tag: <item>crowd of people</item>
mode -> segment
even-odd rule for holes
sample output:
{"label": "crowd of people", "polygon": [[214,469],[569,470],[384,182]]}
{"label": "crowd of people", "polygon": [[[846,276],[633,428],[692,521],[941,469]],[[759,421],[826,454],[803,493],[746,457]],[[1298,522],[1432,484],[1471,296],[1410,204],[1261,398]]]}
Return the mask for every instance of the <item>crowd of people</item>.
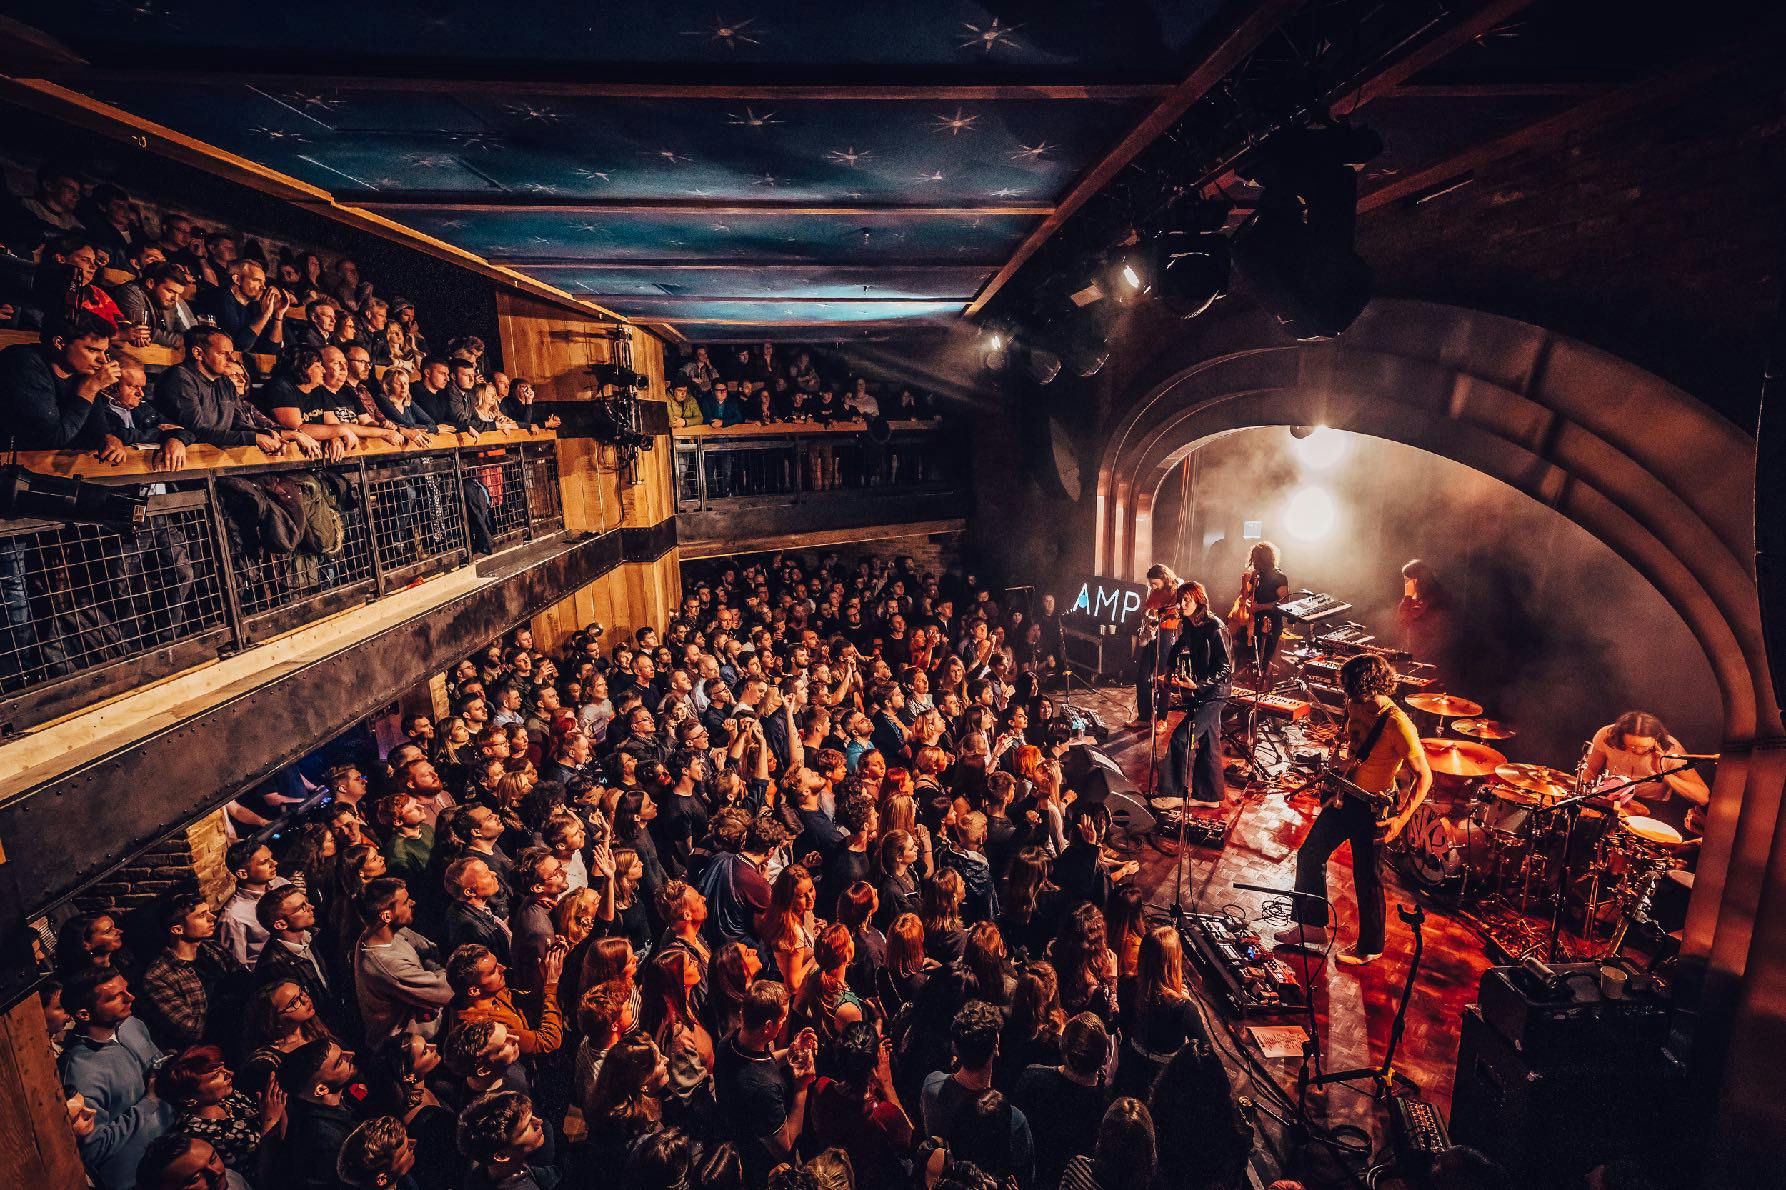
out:
{"label": "crowd of people", "polygon": [[[132,447],[154,450],[160,469],[181,468],[189,445],[256,447],[271,456],[294,450],[335,461],[364,442],[414,443],[433,432],[473,433],[553,424],[528,382],[490,367],[482,340],[470,334],[433,344],[420,325],[414,302],[384,294],[345,256],[328,265],[314,252],[269,247],[228,227],[200,228],[184,215],[166,212],[152,221],[126,191],[111,182],[88,186],[76,172],[53,161],[38,167],[34,193],[0,202],[0,250],[30,264],[29,282],[0,297],[0,322],[40,331],[41,344],[20,344],[0,352],[0,413],[10,447],[29,450],[92,450],[111,463],[123,462]],[[156,346],[174,350],[178,362],[152,379],[138,352]],[[277,360],[270,374],[260,375],[256,360]]]}
{"label": "crowd of people", "polygon": [[828,424],[846,420],[927,419],[938,415],[930,393],[906,386],[893,393],[876,393],[874,384],[865,376],[852,374],[844,360],[803,347],[781,352],[772,341],[754,345],[686,346],[670,377],[669,403],[673,429],[701,426],[726,427],[742,424]]}
{"label": "crowd of people", "polygon": [[959,574],[923,575],[905,559],[845,563],[772,556],[695,583],[669,622],[614,641],[592,626],[547,651],[523,627],[448,674],[449,715],[409,715],[383,757],[329,768],[322,808],[279,824],[275,845],[247,837],[228,852],[235,889],[220,906],[191,891],[166,897],[147,943],[127,944],[119,914],[88,912],[60,926],[56,980],[42,992],[83,1160],[98,1187],[509,1187],[621,1185],[637,1190],[1124,1189],[1240,1186],[1253,1139],[1186,980],[1178,932],[1148,918],[1132,864],[1107,849],[1108,808],[1066,786],[1060,760],[1079,728],[1043,688],[1058,659],[1044,644],[1053,609],[1006,608]]}

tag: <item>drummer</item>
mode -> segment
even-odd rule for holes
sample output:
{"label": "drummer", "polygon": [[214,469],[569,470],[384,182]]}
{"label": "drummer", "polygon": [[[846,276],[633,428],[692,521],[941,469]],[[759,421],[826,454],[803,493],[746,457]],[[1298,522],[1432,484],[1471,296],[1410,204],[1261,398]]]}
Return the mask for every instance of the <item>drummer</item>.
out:
{"label": "drummer", "polygon": [[[1603,784],[1617,784],[1635,779],[1653,777],[1664,770],[1678,768],[1682,762],[1666,759],[1667,755],[1684,751],[1657,716],[1636,710],[1628,711],[1594,734],[1585,763],[1584,777],[1588,786],[1607,777]],[[1691,767],[1631,787],[1616,797],[1626,811],[1657,819],[1679,829],[1684,825],[1690,808],[1707,806],[1710,791],[1702,778]]]}

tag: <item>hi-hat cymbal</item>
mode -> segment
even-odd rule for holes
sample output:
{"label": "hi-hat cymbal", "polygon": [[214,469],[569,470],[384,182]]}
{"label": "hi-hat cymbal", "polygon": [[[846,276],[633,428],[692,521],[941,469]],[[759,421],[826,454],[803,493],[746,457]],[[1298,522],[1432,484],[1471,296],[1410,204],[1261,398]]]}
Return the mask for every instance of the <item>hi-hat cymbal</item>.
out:
{"label": "hi-hat cymbal", "polygon": [[1512,738],[1516,732],[1501,722],[1487,719],[1460,719],[1451,724],[1452,729],[1461,734],[1481,740],[1500,740]]}
{"label": "hi-hat cymbal", "polygon": [[1406,700],[1409,706],[1445,718],[1474,718],[1482,715],[1483,707],[1479,704],[1469,700],[1446,694],[1417,693],[1408,696]]}
{"label": "hi-hat cymbal", "polygon": [[1540,765],[1505,763],[1493,770],[1497,779],[1512,787],[1551,798],[1566,796],[1571,791],[1572,781],[1569,775],[1555,769]]}
{"label": "hi-hat cymbal", "polygon": [[1422,738],[1421,743],[1426,753],[1430,768],[1436,773],[1468,778],[1481,777],[1495,772],[1498,765],[1506,764],[1506,756],[1486,745],[1471,741],[1442,738]]}

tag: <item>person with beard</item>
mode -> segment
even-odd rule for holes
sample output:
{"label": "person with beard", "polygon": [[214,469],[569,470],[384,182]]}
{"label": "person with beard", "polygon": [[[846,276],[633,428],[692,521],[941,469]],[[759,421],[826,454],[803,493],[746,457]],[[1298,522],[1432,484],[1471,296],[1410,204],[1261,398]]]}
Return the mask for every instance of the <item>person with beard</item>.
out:
{"label": "person with beard", "polygon": [[288,1098],[286,1130],[274,1160],[275,1190],[334,1190],[337,1186],[337,1160],[342,1146],[359,1121],[350,1108],[347,1091],[357,1076],[354,1053],[330,1039],[308,1042],[285,1057],[277,1077]]}

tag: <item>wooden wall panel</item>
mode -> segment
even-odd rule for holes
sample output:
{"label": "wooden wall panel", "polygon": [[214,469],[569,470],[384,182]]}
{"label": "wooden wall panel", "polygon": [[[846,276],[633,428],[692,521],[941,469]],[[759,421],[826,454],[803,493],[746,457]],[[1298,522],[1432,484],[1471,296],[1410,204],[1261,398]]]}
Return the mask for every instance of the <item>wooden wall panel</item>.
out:
{"label": "wooden wall panel", "polygon": [[29,995],[0,1017],[0,1185],[18,1187],[79,1187],[87,1184],[67,1121],[60,1081],[49,1047],[46,1022],[37,995]]}
{"label": "wooden wall panel", "polygon": [[511,377],[532,381],[539,399],[567,401],[593,399],[596,379],[588,373],[588,365],[611,362],[613,344],[605,335],[606,324],[594,318],[580,318],[558,307],[518,294],[499,290],[496,295],[502,362]]}
{"label": "wooden wall panel", "polygon": [[604,648],[611,648],[623,638],[630,639],[640,626],[662,628],[681,600],[680,561],[675,549],[652,563],[626,563],[535,616],[531,622],[536,648],[550,651],[559,648],[573,633],[596,622],[608,629],[603,638]]}

